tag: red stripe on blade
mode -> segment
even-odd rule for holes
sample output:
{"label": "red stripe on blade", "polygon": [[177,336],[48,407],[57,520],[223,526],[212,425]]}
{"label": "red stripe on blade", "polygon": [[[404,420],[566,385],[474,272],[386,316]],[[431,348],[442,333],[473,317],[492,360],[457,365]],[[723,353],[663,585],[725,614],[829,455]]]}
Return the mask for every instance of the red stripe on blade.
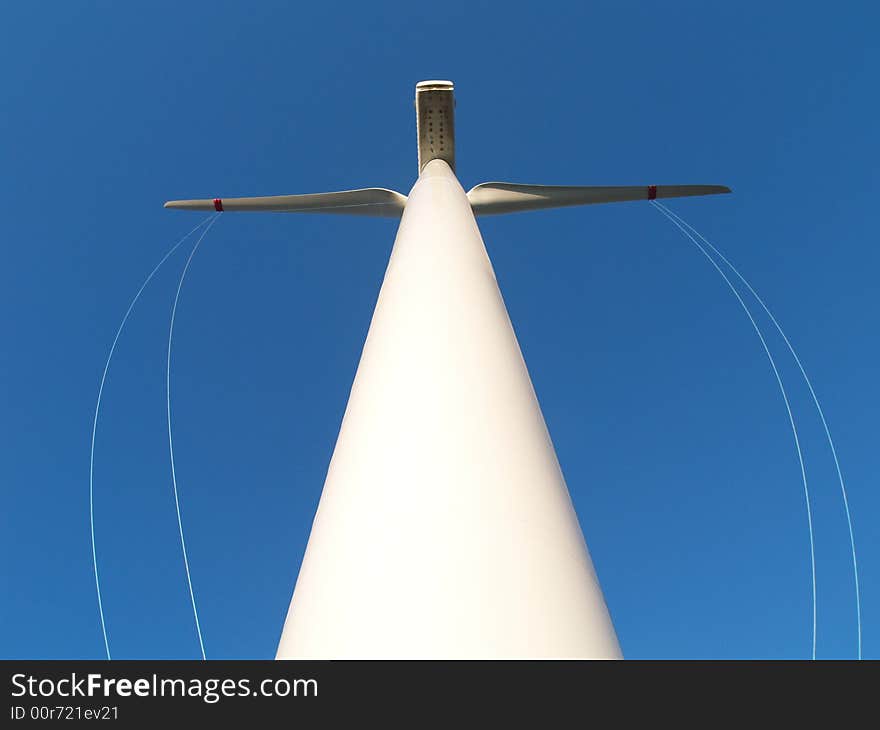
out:
{"label": "red stripe on blade", "polygon": [[652,200],[656,199],[657,195],[657,185],[649,185],[648,188],[648,200]]}
{"label": "red stripe on blade", "polygon": [[223,207],[222,200],[223,199],[217,198],[213,200],[215,210],[219,212],[223,212]]}

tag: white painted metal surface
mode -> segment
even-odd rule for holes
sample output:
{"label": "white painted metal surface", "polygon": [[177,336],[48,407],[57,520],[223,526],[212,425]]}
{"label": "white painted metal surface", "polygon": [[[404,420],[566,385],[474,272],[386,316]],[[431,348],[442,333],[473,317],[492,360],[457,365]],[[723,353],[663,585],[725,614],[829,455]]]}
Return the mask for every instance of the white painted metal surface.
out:
{"label": "white painted metal surface", "polygon": [[446,161],[435,159],[426,164],[407,202],[352,389],[278,650],[277,658],[385,658],[620,657],[619,645],[524,362],[467,197]]}
{"label": "white painted metal surface", "polygon": [[169,201],[165,207],[191,210],[296,212],[398,217],[402,219],[349,400],[278,649],[277,658],[366,658],[621,657],[618,642],[521,353],[474,216],[590,204],[731,192],[725,186],[551,186],[485,182],[465,193],[455,177],[454,85],[449,81],[422,81],[415,88],[420,176],[408,199],[396,191],[375,188],[316,194]]}

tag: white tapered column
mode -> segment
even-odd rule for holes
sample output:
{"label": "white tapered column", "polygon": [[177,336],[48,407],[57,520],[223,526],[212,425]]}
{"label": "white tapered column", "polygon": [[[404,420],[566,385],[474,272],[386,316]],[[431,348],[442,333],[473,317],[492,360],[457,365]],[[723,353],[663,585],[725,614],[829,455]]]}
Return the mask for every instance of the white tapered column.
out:
{"label": "white tapered column", "polygon": [[467,197],[446,162],[435,160],[427,164],[408,199],[366,341],[278,649],[277,658],[379,658],[620,657],[620,648],[521,353]]}

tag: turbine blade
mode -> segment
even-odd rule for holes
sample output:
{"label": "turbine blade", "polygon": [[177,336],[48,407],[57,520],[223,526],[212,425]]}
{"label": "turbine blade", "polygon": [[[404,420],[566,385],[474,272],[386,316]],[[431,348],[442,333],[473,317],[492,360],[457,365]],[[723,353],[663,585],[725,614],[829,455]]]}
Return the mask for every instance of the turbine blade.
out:
{"label": "turbine blade", "polygon": [[165,208],[193,210],[272,212],[329,213],[336,214],[400,218],[406,201],[406,196],[391,190],[380,188],[367,188],[347,191],[294,195],[256,197],[179,200],[169,201],[164,204]]}
{"label": "turbine blade", "polygon": [[730,193],[730,188],[721,185],[607,186],[556,186],[530,185],[496,182],[487,182],[475,186],[466,194],[476,215],[488,215],[591,204]]}

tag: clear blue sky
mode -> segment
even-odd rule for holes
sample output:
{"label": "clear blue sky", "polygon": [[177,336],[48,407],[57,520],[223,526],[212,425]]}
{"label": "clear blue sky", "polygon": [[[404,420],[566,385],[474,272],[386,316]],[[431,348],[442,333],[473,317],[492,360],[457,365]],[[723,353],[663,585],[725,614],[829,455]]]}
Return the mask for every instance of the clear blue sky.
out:
{"label": "clear blue sky", "polygon": [[[88,522],[89,437],[98,381],[118,321],[146,273],[200,215],[161,209],[166,198],[294,193],[376,186],[408,191],[417,175],[413,93],[417,80],[448,77],[457,84],[458,174],[465,188],[487,179],[554,184],[723,183],[735,195],[670,203],[739,265],[787,328],[823,399],[847,477],[862,567],[866,657],[880,657],[877,518],[878,307],[877,303],[878,15],[875,4],[747,3],[174,3],[59,3],[7,5],[0,31],[2,83],[0,206],[2,336],[0,446],[0,657],[97,658],[103,654],[91,565]],[[722,281],[690,243],[645,202],[487,218],[480,224],[627,657],[808,657],[810,648],[809,554],[802,486],[785,411],[760,343]],[[225,215],[208,235],[192,266],[178,309],[173,379],[178,477],[193,575],[209,658],[273,656],[394,234],[394,221],[284,215]],[[164,350],[173,291],[186,255],[177,255],[149,288],[124,333],[108,380],[96,454],[97,537],[111,647],[117,658],[196,658],[198,651],[177,537],[165,433]],[[777,337],[769,338],[791,387],[815,501],[820,657],[854,657],[856,631],[847,533],[832,462],[807,393]]]}

